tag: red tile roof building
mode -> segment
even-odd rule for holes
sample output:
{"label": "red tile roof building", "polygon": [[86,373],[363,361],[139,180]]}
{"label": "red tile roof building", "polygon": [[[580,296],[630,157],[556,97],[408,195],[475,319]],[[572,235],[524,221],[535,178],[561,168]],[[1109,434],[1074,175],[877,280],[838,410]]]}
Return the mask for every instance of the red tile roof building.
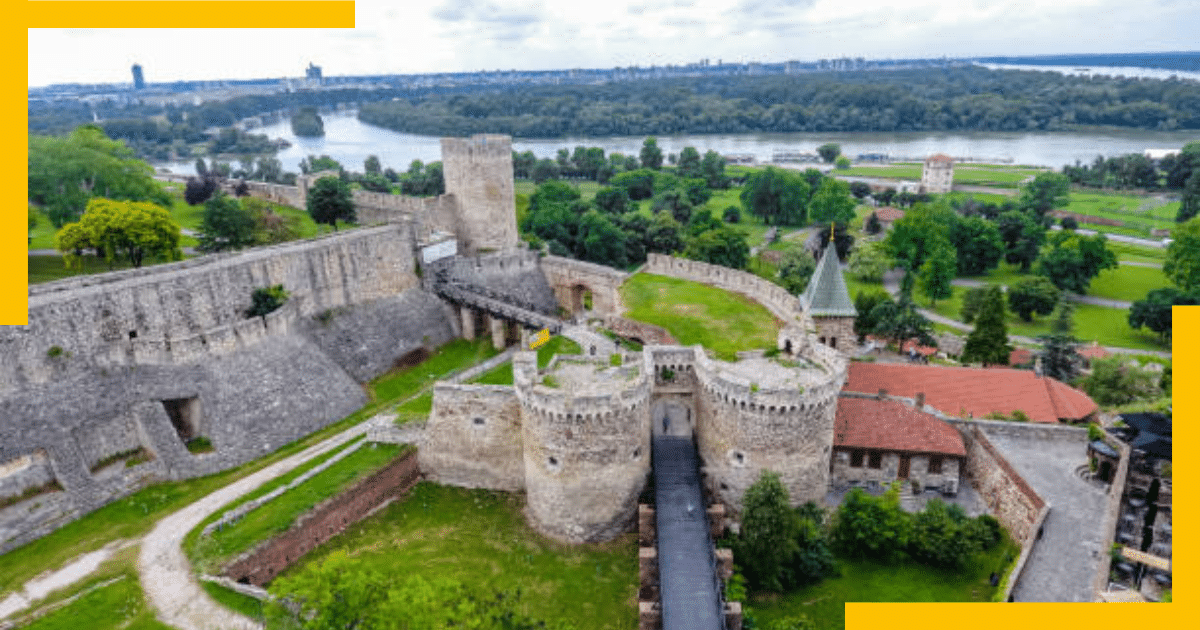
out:
{"label": "red tile roof building", "polygon": [[839,398],[834,427],[834,451],[831,461],[831,485],[839,490],[856,485],[874,485],[882,487],[896,480],[903,480],[912,484],[914,490],[937,489],[949,494],[956,494],[966,455],[963,438],[952,425],[896,400],[844,396]]}
{"label": "red tile roof building", "polygon": [[884,390],[891,395],[912,398],[923,392],[926,404],[948,415],[964,417],[983,417],[995,411],[1010,417],[1017,410],[1024,412],[1032,421],[1046,423],[1083,421],[1098,411],[1098,405],[1084,393],[1049,377],[1042,377],[1025,370],[993,370],[977,368],[854,362],[849,366],[849,378],[843,390],[871,394]]}

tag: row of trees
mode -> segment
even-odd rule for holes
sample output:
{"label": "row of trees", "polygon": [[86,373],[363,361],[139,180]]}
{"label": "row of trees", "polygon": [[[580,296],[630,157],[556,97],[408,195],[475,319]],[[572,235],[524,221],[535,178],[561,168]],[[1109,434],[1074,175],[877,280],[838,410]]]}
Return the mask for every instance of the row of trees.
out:
{"label": "row of trees", "polygon": [[950,68],[853,72],[833,75],[709,77],[586,85],[526,86],[486,93],[424,97],[362,104],[359,115],[364,122],[403,131],[431,135],[466,135],[491,131],[525,137],[661,135],[687,133],[812,132],[959,130],[1013,131],[1073,129],[1085,124],[1153,129],[1200,129],[1200,86],[1185,82],[1092,77],[1066,77],[1049,73],[989,70],[977,67]]}
{"label": "row of trees", "polygon": [[[605,184],[618,174],[641,169],[657,171],[663,168],[663,155],[655,137],[649,137],[644,140],[639,157],[627,156],[615,152],[606,156],[603,147],[576,146],[573,152],[565,148],[558,150],[555,159],[538,159],[532,151],[513,152],[514,176],[523,179],[530,179],[539,184],[550,179],[565,178],[580,178],[593,180]],[[729,188],[730,180],[725,173],[726,160],[717,152],[709,150],[702,157],[694,147],[685,147],[678,156],[671,154],[669,159],[679,177],[704,180],[707,187],[714,189]]]}
{"label": "row of trees", "polygon": [[1163,265],[1163,272],[1173,286],[1151,290],[1144,299],[1133,303],[1128,316],[1129,325],[1134,328],[1146,328],[1158,334],[1162,341],[1170,342],[1172,329],[1172,306],[1200,305],[1200,217],[1194,217],[1172,229],[1172,242],[1168,245],[1166,258]]}

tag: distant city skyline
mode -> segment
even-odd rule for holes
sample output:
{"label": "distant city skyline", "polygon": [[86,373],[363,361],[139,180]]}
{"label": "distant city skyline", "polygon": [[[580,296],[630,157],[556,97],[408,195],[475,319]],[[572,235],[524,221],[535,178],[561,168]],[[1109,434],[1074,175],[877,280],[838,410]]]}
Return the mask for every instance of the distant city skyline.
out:
{"label": "distant city skyline", "polygon": [[534,8],[507,0],[487,2],[452,0],[394,5],[378,0],[357,0],[355,29],[29,29],[28,86],[62,83],[132,83],[131,65],[141,64],[147,82],[303,77],[309,62],[321,66],[325,76],[640,66],[692,63],[704,58],[729,62],[775,62],[843,57],[895,58],[1175,51],[1197,49],[1200,15],[1193,0],[963,0],[953,3],[937,0],[847,2],[843,0],[619,0],[583,6],[553,1]]}

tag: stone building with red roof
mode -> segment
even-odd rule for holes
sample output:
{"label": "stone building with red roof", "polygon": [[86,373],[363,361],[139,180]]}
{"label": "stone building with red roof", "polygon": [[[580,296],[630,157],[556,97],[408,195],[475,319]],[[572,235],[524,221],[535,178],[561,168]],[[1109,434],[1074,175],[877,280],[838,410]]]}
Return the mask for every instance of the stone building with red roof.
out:
{"label": "stone building with red roof", "polygon": [[932,415],[896,400],[867,397],[842,396],[838,401],[835,423],[830,482],[833,488],[842,489],[849,486],[877,484],[882,487],[896,480],[909,482],[914,491],[937,490],[947,494],[957,493],[967,453],[962,436],[954,427]]}
{"label": "stone building with red roof", "polygon": [[[905,213],[903,211],[891,206],[884,206],[876,209],[873,213],[880,223],[883,230],[889,230],[894,222],[904,217]],[[864,220],[863,229],[865,230],[869,221],[869,216]]]}
{"label": "stone building with red roof", "polygon": [[953,159],[945,154],[938,153],[927,158],[924,162],[921,181],[920,192],[927,193],[951,193],[953,182]]}
{"label": "stone building with red roof", "polygon": [[1086,394],[1055,379],[1038,375],[1031,371],[1021,370],[855,362],[850,365],[848,379],[843,391],[873,394],[883,391],[891,395],[912,398],[923,395],[926,404],[950,416],[982,418],[994,413],[1012,416],[1015,411],[1022,411],[1032,422],[1051,423],[1088,421],[1098,412],[1098,405]]}

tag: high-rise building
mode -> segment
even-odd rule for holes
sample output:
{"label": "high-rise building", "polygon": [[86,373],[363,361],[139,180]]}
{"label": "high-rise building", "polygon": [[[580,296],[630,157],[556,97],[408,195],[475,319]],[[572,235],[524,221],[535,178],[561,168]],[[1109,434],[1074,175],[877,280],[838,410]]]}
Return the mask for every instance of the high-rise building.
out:
{"label": "high-rise building", "polygon": [[132,66],[132,70],[134,89],[139,90],[144,89],[145,83],[141,65],[136,63]]}

